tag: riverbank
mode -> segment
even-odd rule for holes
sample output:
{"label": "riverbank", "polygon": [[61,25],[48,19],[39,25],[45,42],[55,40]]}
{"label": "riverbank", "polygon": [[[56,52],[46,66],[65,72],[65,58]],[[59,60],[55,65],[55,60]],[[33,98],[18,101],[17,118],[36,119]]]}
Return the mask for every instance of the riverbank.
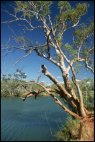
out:
{"label": "riverbank", "polygon": [[85,122],[83,129],[83,131],[81,141],[94,141],[94,117],[91,118],[93,119],[89,119],[89,120]]}
{"label": "riverbank", "polygon": [[84,120],[74,119],[70,117],[70,119],[69,117],[64,127],[60,128],[62,129],[56,133],[56,137],[58,141],[94,141],[94,116],[92,115],[91,117]]}
{"label": "riverbank", "polygon": [[[1,96],[1,98],[5,97],[3,98],[9,98],[7,97],[12,98],[19,98],[23,96],[24,96],[24,94],[19,96],[11,95],[12,96],[9,95]],[[37,97],[49,97],[51,95],[47,94],[43,94],[45,95],[40,95]],[[30,96],[33,97],[35,96]]]}

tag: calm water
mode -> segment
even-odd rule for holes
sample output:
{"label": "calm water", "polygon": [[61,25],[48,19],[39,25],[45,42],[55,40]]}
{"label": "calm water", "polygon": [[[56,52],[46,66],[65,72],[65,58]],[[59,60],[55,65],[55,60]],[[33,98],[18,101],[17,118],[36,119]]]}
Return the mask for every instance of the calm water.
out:
{"label": "calm water", "polygon": [[17,98],[2,98],[1,101],[1,140],[4,141],[50,141],[55,140],[54,133],[60,129],[61,124],[64,124],[66,120],[66,113],[56,104],[54,102],[50,97],[40,97],[36,100],[33,98],[31,98],[27,99],[24,103],[21,99]]}

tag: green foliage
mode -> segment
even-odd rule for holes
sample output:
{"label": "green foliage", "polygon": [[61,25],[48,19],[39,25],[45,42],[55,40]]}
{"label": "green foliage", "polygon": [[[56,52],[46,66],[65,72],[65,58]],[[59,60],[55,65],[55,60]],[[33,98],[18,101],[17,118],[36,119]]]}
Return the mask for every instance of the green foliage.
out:
{"label": "green foliage", "polygon": [[67,1],[59,1],[58,4],[59,9],[60,7],[61,12],[68,11],[66,10],[71,9],[71,6],[69,2]]}
{"label": "green foliage", "polygon": [[[77,4],[75,8],[71,7],[70,3],[67,1],[59,1],[58,6],[60,10],[60,14],[56,16],[56,22],[54,26],[54,29],[56,29],[56,39],[58,43],[60,46],[61,48],[62,44],[62,32],[63,34],[65,30],[72,26],[76,24],[80,19],[87,11],[88,5],[85,3],[81,3]],[[75,48],[70,47],[69,49],[68,47],[70,55],[73,57],[75,57],[76,53],[77,52],[73,49]],[[80,39],[78,40],[81,40],[76,42],[80,43],[78,44],[82,43],[80,42],[81,41],[85,39],[83,39],[83,32],[82,35],[80,30],[81,38],[79,34],[79,37]],[[91,27],[89,31],[90,33],[91,29]]]}
{"label": "green foliage", "polygon": [[88,58],[89,58],[90,55],[89,50],[88,48],[84,48],[83,52],[85,57]]}
{"label": "green foliage", "polygon": [[81,68],[84,66],[80,63],[76,63],[74,67],[75,67],[76,74],[77,73],[79,73]]}
{"label": "green foliage", "polygon": [[34,17],[33,12],[32,14],[29,10],[30,6],[28,3],[29,2],[19,1],[15,1],[16,7],[15,8],[15,12],[18,13],[23,13],[21,14],[25,17],[27,17],[32,19]]}
{"label": "green foliage", "polygon": [[19,79],[13,79],[15,78],[8,79],[6,76],[7,83],[6,81],[2,79],[1,84],[1,95],[2,97],[11,96],[17,96],[15,97],[23,95],[26,91],[24,88],[22,88],[20,84],[22,83],[23,85],[23,81],[17,80]]}
{"label": "green foliage", "polygon": [[[82,92],[83,100],[84,104],[87,109],[87,110],[92,111],[94,110],[94,80],[93,80],[89,78],[82,80],[79,82],[79,85]],[[77,94],[77,92],[76,87],[75,87],[73,82],[71,82],[71,85],[73,89],[74,89],[76,94]]]}
{"label": "green foliage", "polygon": [[15,74],[13,76],[10,74],[9,73],[7,77],[7,75],[3,75],[2,77],[1,84],[1,95],[4,96],[19,96],[25,92],[26,91],[22,88],[21,88],[20,84],[25,82],[26,81],[22,80],[26,78],[26,74],[19,69],[17,69]]}
{"label": "green foliage", "polygon": [[[15,74],[14,75],[13,77],[11,74],[8,74],[8,76],[4,75],[2,76],[1,85],[1,95],[2,97],[13,96],[19,97],[24,95],[29,92],[26,91],[28,90],[33,91],[33,90],[37,91],[41,90],[39,91],[43,91],[43,88],[40,86],[36,84],[31,82],[27,82],[24,80],[22,80],[26,78],[26,76],[24,72],[23,72],[19,69],[17,69]],[[46,92],[41,92],[43,93],[39,93],[42,95],[46,94]],[[8,77],[11,76],[11,78]]]}
{"label": "green foliage", "polygon": [[14,79],[14,81],[11,79],[6,78],[7,82],[3,79],[1,82],[1,96],[13,96],[15,91],[14,91],[16,88],[17,83]]}
{"label": "green foliage", "polygon": [[16,41],[20,44],[26,43],[25,42],[25,38],[22,36],[18,36],[17,38],[16,36]]}
{"label": "green foliage", "polygon": [[38,12],[39,10],[39,16],[43,17],[47,16],[50,12],[50,5],[53,3],[50,1],[39,1],[35,2],[34,0],[34,2],[37,7]]}
{"label": "green foliage", "polygon": [[80,28],[76,29],[74,35],[75,33],[76,42],[77,40],[79,44],[80,44],[85,41],[88,36],[93,33],[94,33],[94,23],[92,23],[94,22],[90,23],[90,25],[86,26],[88,25],[83,24]]}
{"label": "green foliage", "polygon": [[38,48],[40,54],[43,54],[48,55],[48,48],[49,47],[45,46],[41,48]]}
{"label": "green foliage", "polygon": [[86,80],[82,80],[79,85],[80,85],[80,87],[82,91],[84,101],[84,105],[88,108],[87,109],[92,111],[93,109],[94,111],[94,81],[90,79],[84,79]]}
{"label": "green foliage", "polygon": [[89,5],[85,3],[78,3],[78,5],[76,7],[77,13],[81,16],[85,14],[86,14],[87,10],[87,9]]}
{"label": "green foliage", "polygon": [[80,121],[78,119],[74,119],[74,121],[71,117],[69,118],[68,119],[66,122],[65,126],[62,126],[61,130],[57,132],[55,136],[57,139],[57,140],[64,141],[77,140],[78,138],[79,130],[79,128],[80,124],[79,126]]}
{"label": "green foliage", "polygon": [[23,48],[28,49],[29,47],[27,46],[32,46],[32,44],[31,40],[30,40],[27,38],[23,36],[17,36],[15,39],[15,40],[19,45],[23,45]]}
{"label": "green foliage", "polygon": [[52,3],[51,1],[17,1],[15,2],[16,4],[15,12],[22,12],[23,15],[31,19],[35,16],[36,16],[36,18],[42,17],[43,18],[49,14],[50,12],[50,8],[49,8]]}
{"label": "green foliage", "polygon": [[77,53],[77,52],[73,47],[73,46],[68,43],[67,43],[63,46],[63,50],[67,53],[70,54],[68,55],[74,58],[76,57]]}
{"label": "green foliage", "polygon": [[55,38],[55,39],[59,45],[60,47],[62,44],[62,33],[60,31]]}
{"label": "green foliage", "polygon": [[82,16],[87,12],[88,5],[85,3],[80,4],[80,3],[75,7],[77,8],[72,8],[69,2],[65,1],[62,2],[61,0],[58,5],[59,5],[61,12],[58,16],[57,19],[57,23],[59,23],[59,28],[60,26],[60,24],[63,23],[63,20],[65,24],[68,28],[69,24],[71,25],[76,24],[81,17]]}

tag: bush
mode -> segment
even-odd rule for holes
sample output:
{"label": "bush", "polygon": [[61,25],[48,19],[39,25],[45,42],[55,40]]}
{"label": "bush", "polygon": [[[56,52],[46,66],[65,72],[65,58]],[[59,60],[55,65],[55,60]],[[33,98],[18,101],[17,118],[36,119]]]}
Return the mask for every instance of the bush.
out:
{"label": "bush", "polygon": [[69,141],[73,140],[73,141],[78,139],[80,125],[80,121],[77,119],[73,119],[69,118],[67,121],[65,126],[63,126],[61,130],[57,132],[55,136],[57,139],[57,140],[64,141]]}

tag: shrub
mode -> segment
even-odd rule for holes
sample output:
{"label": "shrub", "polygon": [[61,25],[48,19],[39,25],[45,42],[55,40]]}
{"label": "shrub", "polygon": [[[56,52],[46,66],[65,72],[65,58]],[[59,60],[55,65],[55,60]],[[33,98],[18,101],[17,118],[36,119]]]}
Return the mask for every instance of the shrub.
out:
{"label": "shrub", "polygon": [[78,139],[79,132],[80,122],[78,119],[70,119],[72,118],[68,119],[65,126],[63,126],[61,130],[57,132],[55,136],[57,139],[57,140],[64,141],[69,141]]}

